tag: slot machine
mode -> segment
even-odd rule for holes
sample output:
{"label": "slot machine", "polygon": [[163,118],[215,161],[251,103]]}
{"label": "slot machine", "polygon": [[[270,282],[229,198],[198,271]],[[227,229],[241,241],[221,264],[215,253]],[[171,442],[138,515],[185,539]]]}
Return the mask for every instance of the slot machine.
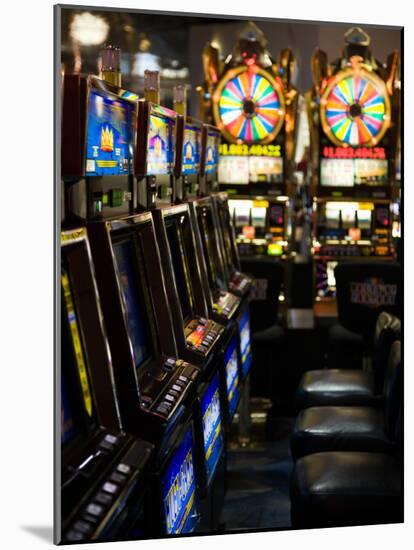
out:
{"label": "slot machine", "polygon": [[174,201],[175,178],[181,161],[176,145],[178,141],[177,137],[179,132],[183,133],[183,121],[181,116],[172,110],[145,99],[138,102],[137,150],[134,169],[137,189],[137,210],[144,210],[151,209],[163,204],[171,205]]}
{"label": "slot machine", "polygon": [[205,294],[208,298],[210,310],[215,317],[222,322],[235,321],[239,338],[240,364],[240,372],[241,380],[247,378],[252,359],[250,340],[250,330],[248,304],[246,293],[243,298],[230,291],[230,276],[225,263],[223,250],[220,244],[219,226],[220,224],[212,196],[189,202],[196,229],[196,240],[198,244],[199,256],[204,267],[203,271],[208,276],[203,279]]}
{"label": "slot machine", "polygon": [[66,225],[113,216],[120,216],[133,212],[133,154],[138,96],[91,75],[65,74],[63,80],[62,136],[61,151],[62,180],[64,200],[63,220]]}
{"label": "slot machine", "polygon": [[294,193],[293,172],[297,110],[299,95],[292,83],[295,69],[295,60],[289,48],[282,51],[277,62],[266,48],[267,42],[263,34],[255,24],[249,23],[241,34],[232,52],[224,62],[220,62],[217,48],[208,43],[203,53],[205,83],[199,87],[202,112],[205,120],[216,125],[222,133],[222,139],[219,150],[218,177],[219,189],[228,193],[230,204],[231,212],[235,211],[236,233],[240,255],[265,254],[280,256],[288,254],[288,239],[286,233],[291,225],[289,202]]}
{"label": "slot machine", "polygon": [[219,237],[224,261],[229,277],[229,288],[235,294],[242,297],[248,293],[251,287],[252,282],[250,278],[240,272],[240,263],[234,234],[234,230],[230,216],[226,192],[218,192],[218,152],[221,139],[221,135],[219,129],[211,125],[205,124],[203,126],[200,171],[200,197],[211,196],[216,210],[216,215],[218,222]]}
{"label": "slot machine", "polygon": [[119,414],[119,405],[114,383],[110,353],[103,321],[85,227],[61,232],[62,257],[61,264],[61,358],[60,389],[61,423],[60,481],[57,485],[59,508],[61,512],[61,528],[58,537],[60,542],[67,543],[126,539],[137,536],[145,539],[149,534],[147,526],[149,475],[153,449],[152,445],[125,433]]}
{"label": "slot machine", "polygon": [[333,270],[337,262],[349,259],[385,260],[394,261],[394,251],[392,237],[392,203],[396,195],[396,164],[399,127],[399,78],[398,74],[399,58],[396,52],[389,56],[386,65],[375,59],[370,49],[370,37],[362,29],[355,27],[345,32],[345,44],[341,57],[329,64],[326,55],[321,49],[314,52],[311,63],[314,82],[314,88],[306,95],[310,122],[312,158],[312,179],[311,190],[314,202],[314,231],[313,248],[317,272],[317,300],[335,296],[335,285]]}
{"label": "slot machine", "polygon": [[189,357],[196,364],[206,366],[211,360],[214,351],[220,347],[225,333],[225,327],[211,318],[202,284],[202,268],[197,251],[195,239],[195,229],[190,213],[188,203],[159,209],[152,211],[152,215],[157,233],[157,238],[160,248],[162,265],[167,283],[167,292],[173,316],[173,323],[179,354],[183,357]]}
{"label": "slot machine", "polygon": [[180,153],[182,157],[180,173],[174,183],[175,190],[174,195],[174,203],[179,203],[198,196],[200,191],[200,166],[202,147],[202,138],[203,126],[201,122],[191,117],[185,116],[183,119],[183,130],[180,134]]}

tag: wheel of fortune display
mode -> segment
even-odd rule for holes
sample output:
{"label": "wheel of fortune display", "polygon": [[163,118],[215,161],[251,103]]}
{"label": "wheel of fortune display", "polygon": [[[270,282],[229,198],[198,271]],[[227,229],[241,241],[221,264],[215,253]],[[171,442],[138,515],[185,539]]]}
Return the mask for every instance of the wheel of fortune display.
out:
{"label": "wheel of fortune display", "polygon": [[213,112],[216,124],[220,129],[224,137],[231,143],[264,144],[269,143],[275,139],[284,121],[285,109],[285,104],[282,85],[264,70],[255,66],[244,66],[229,70],[220,81],[213,95]]}
{"label": "wheel of fortune display", "polygon": [[331,79],[322,95],[320,105],[321,122],[324,132],[335,145],[356,147],[361,146],[371,147],[379,143],[390,124],[391,116],[391,109],[389,96],[384,82],[374,74],[362,69],[350,69],[341,71]]}

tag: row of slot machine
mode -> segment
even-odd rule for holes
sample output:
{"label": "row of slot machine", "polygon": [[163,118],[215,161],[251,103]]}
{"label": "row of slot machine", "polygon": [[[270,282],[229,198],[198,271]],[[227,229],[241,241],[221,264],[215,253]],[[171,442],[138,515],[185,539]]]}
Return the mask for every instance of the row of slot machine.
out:
{"label": "row of slot machine", "polygon": [[[393,261],[396,257],[395,245],[400,235],[400,154],[399,150],[400,96],[399,53],[393,52],[383,64],[373,56],[370,47],[370,36],[356,26],[345,33],[345,44],[339,58],[329,63],[325,52],[317,49],[310,60],[314,86],[301,100],[292,82],[295,69],[295,60],[290,49],[283,50],[276,62],[266,48],[266,39],[251,23],[225,62],[220,62],[218,52],[210,43],[204,51],[205,82],[202,90],[204,115],[221,129],[224,138],[220,147],[218,178],[220,189],[227,192],[240,256],[268,255],[286,259],[295,248],[296,229],[300,222],[294,211],[298,196],[298,186],[294,183],[298,168],[305,173],[302,190],[312,223],[309,252],[315,260],[316,282],[315,296],[318,300],[335,296],[334,268],[338,261],[361,259]],[[304,158],[298,159],[295,153],[303,119],[299,109],[302,99],[309,142]]]}
{"label": "row of slot machine", "polygon": [[239,272],[239,262],[225,193],[215,193],[220,130],[179,113],[185,100],[178,89],[176,111],[159,106],[159,78],[156,73],[147,72],[144,98],[122,88],[119,71],[114,69],[119,50],[110,46],[103,50],[103,67],[101,77],[65,74],[62,80],[62,124],[61,341],[61,373],[58,392],[61,397],[61,435],[57,489],[61,523],[59,541],[71,542],[137,539],[217,530],[225,489],[224,478],[229,432],[248,380],[252,357],[247,299],[252,280]]}

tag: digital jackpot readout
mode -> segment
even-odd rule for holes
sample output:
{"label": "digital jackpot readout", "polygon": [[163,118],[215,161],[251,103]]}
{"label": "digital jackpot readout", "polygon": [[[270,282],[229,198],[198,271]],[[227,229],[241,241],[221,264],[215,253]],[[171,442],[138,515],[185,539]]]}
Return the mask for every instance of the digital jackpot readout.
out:
{"label": "digital jackpot readout", "polygon": [[211,482],[221,454],[223,446],[223,440],[219,391],[219,378],[217,373],[212,379],[201,399],[201,409],[203,430],[205,462],[207,479],[207,485]]}
{"label": "digital jackpot readout", "polygon": [[133,133],[133,118],[134,105],[128,101],[117,98],[99,94],[94,90],[90,90],[87,125],[86,156],[86,163],[85,172],[87,176],[125,175],[130,173],[133,159],[132,137]]}
{"label": "digital jackpot readout", "polygon": [[226,350],[225,357],[225,367],[226,379],[227,397],[230,417],[232,417],[236,411],[240,395],[239,384],[238,364],[237,347],[236,339],[233,339]]}
{"label": "digital jackpot readout", "polygon": [[243,315],[240,320],[239,325],[240,342],[241,356],[241,366],[242,374],[243,378],[247,376],[251,365],[252,360],[252,356],[250,334],[249,314],[248,309]]}
{"label": "digital jackpot readout", "polygon": [[197,523],[198,513],[196,495],[196,487],[194,467],[193,435],[192,426],[189,426],[179,446],[169,461],[165,470],[162,476],[162,489],[165,519],[166,529],[167,534],[189,533],[194,531]]}

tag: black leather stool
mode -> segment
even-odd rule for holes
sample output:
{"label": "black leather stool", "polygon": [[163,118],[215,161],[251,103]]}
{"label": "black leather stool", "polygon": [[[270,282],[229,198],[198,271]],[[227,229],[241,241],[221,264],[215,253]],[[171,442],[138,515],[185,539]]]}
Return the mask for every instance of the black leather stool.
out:
{"label": "black leather stool", "polygon": [[306,456],[297,461],[291,475],[290,484],[291,514],[292,526],[296,528],[325,527],[403,522],[403,460],[402,405],[399,410],[395,429],[396,453],[392,455],[362,452],[340,452],[318,453]]}
{"label": "black leather stool", "polygon": [[398,317],[401,317],[402,291],[402,274],[400,265],[393,262],[368,261],[362,262],[341,262],[335,267],[338,313],[338,323],[332,326],[329,333],[330,338],[328,355],[330,368],[361,368],[363,355],[371,352],[376,321],[381,311],[386,311]]}
{"label": "black leather stool", "polygon": [[331,407],[311,407],[304,410],[297,417],[291,440],[291,449],[292,455],[295,460],[305,455],[326,451],[361,451],[390,453],[395,449],[394,432],[398,411],[402,401],[402,388],[401,342],[397,341],[391,346],[384,386],[384,404],[383,409],[363,406],[347,407],[343,406]]}
{"label": "black leather stool", "polygon": [[253,360],[250,378],[250,388],[251,396],[273,398],[274,394],[276,378],[275,367],[278,363],[276,359],[280,358],[285,335],[283,327],[278,324],[278,301],[284,274],[284,268],[280,261],[270,257],[261,256],[257,257],[241,257],[242,271],[254,278],[254,284],[250,294],[249,302],[250,324]]}
{"label": "black leather stool", "polygon": [[328,369],[307,371],[301,379],[295,398],[295,407],[298,412],[305,408],[315,406],[335,406],[346,405],[351,406],[366,405],[370,406],[375,404],[384,389],[384,379],[388,356],[392,343],[401,337],[401,323],[396,317],[386,312],[381,312],[376,323],[374,339],[374,350],[372,366],[372,371],[368,372],[357,369]]}
{"label": "black leather stool", "polygon": [[398,457],[385,454],[362,452],[330,452],[328,453],[319,453],[303,457],[296,463],[291,479],[290,493],[291,501],[291,516],[292,526],[296,528],[325,527],[393,523],[403,522],[402,464]]}

